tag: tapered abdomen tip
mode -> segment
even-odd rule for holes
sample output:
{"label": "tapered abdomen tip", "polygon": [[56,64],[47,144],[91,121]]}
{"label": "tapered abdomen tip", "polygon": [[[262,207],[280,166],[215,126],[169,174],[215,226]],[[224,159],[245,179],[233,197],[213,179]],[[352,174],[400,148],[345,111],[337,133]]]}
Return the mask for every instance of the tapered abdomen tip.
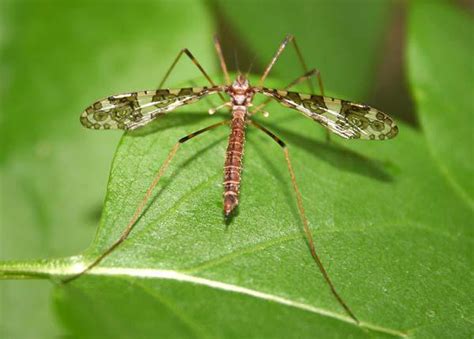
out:
{"label": "tapered abdomen tip", "polygon": [[230,217],[231,214],[238,204],[238,200],[236,196],[234,195],[229,195],[226,195],[224,199],[224,214],[226,218]]}

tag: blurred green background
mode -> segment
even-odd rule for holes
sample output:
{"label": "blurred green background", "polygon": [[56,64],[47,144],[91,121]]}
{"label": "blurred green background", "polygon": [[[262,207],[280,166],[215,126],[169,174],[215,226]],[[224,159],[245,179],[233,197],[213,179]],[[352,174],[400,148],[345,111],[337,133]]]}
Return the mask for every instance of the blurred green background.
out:
{"label": "blurred green background", "polygon": [[[426,243],[414,243],[425,236],[423,232],[407,238],[390,238],[403,244],[392,252],[381,236],[361,246],[367,253],[353,258],[357,264],[370,255],[391,257],[380,262],[379,273],[365,267],[354,268],[348,263],[331,262],[347,271],[346,295],[354,292],[354,304],[371,298],[370,290],[358,290],[373,275],[375,288],[381,290],[406,269],[400,264],[392,271],[391,254],[398,253],[408,265],[417,258],[428,258],[422,270],[412,270],[409,281],[386,299],[378,299],[375,307],[366,307],[363,320],[375,325],[365,332],[333,320],[313,319],[299,309],[296,314],[272,304],[263,306],[225,296],[206,296],[229,306],[220,311],[233,313],[229,321],[198,318],[200,309],[210,313],[210,305],[189,286],[168,287],[178,294],[161,298],[166,310],[147,304],[149,296],[132,294],[135,306],[151,312],[143,328],[132,334],[120,328],[127,316],[114,321],[113,307],[100,306],[100,325],[92,325],[95,311],[79,304],[86,294],[93,301],[95,290],[114,306],[116,292],[134,288],[115,281],[92,282],[71,290],[56,288],[48,281],[1,281],[0,338],[102,337],[148,337],[152,333],[166,337],[311,337],[317,333],[329,337],[364,336],[467,337],[473,336],[472,288],[472,241],[474,184],[473,171],[473,131],[472,124],[474,85],[472,3],[465,1],[382,1],[378,0],[342,1],[200,1],[174,1],[4,1],[0,4],[1,144],[0,162],[1,208],[0,259],[5,261],[65,257],[81,253],[93,240],[102,214],[102,227],[108,223],[102,213],[111,163],[122,133],[97,133],[82,128],[78,118],[81,111],[94,100],[111,94],[155,87],[181,48],[188,47],[218,83],[223,81],[212,43],[213,33],[219,34],[230,69],[246,69],[253,62],[252,72],[259,75],[286,34],[294,34],[309,66],[320,69],[328,95],[369,104],[389,113],[401,124],[399,140],[379,146],[353,146],[340,141],[355,153],[348,153],[350,171],[364,173],[365,159],[377,159],[374,171],[387,182],[368,188],[387,205],[393,190],[393,214],[384,215],[384,208],[371,210],[371,204],[351,212],[335,207],[324,214],[322,205],[316,211],[323,214],[317,227],[331,227],[340,215],[349,226],[360,214],[369,220],[377,213],[379,222],[393,228],[406,222],[404,217],[426,229]],[[276,66],[269,81],[280,87],[302,73],[293,50],[287,51]],[[333,206],[337,206],[344,191],[336,182],[345,178],[329,167],[311,174],[329,178],[320,182]],[[263,321],[270,327],[298,319],[296,329],[288,333],[253,329],[252,317],[246,319],[244,314],[254,307],[267,316]],[[205,84],[192,64],[183,59],[170,79],[169,87],[178,86],[193,78]],[[181,314],[181,307],[193,309],[180,320],[190,328],[182,331],[170,314]],[[420,305],[395,301],[403,295],[422,300],[427,309],[419,313]],[[321,156],[329,164],[339,149],[320,146]],[[116,162],[126,164],[125,151],[132,141],[122,140]],[[211,200],[210,206],[220,206],[220,194],[213,194]],[[166,138],[172,141],[187,130],[178,129]],[[288,291],[287,297],[295,302],[308,302],[301,293],[301,301]],[[354,283],[349,289],[353,271],[363,272]],[[302,170],[303,187],[313,179]],[[333,311],[324,301],[312,307]],[[190,305],[180,306],[175,300],[186,297]],[[287,126],[295,131],[307,131],[291,123]],[[288,138],[298,149],[298,136]],[[99,229],[95,251],[103,239]],[[327,255],[344,261],[342,253]],[[417,176],[403,169],[418,168]],[[336,239],[327,239],[327,246],[335,246]],[[296,162],[306,156],[295,151]],[[414,285],[425,290],[411,294]],[[403,191],[394,186],[406,181]],[[439,239],[431,239],[429,234],[442,234]],[[219,281],[219,271],[209,274]],[[446,252],[442,260],[438,257],[440,249]],[[393,307],[397,312],[380,314]],[[358,185],[357,176],[348,182]],[[351,247],[349,239],[340,246]],[[169,282],[162,282],[161,288],[166,289]],[[198,107],[206,114],[207,105]],[[443,242],[447,248],[436,247]],[[266,220],[271,224],[271,212]]]}

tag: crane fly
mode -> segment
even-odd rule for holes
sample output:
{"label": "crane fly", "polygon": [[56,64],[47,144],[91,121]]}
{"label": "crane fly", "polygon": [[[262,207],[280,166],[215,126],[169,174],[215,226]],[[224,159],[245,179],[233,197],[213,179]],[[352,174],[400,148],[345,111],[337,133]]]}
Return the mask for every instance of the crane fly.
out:
{"label": "crane fly", "polygon": [[[267,113],[262,109],[272,100],[301,113],[305,116],[319,123],[329,131],[346,139],[381,140],[394,138],[398,133],[398,128],[392,118],[376,109],[366,105],[324,96],[324,90],[320,72],[316,69],[308,70],[295,39],[292,35],[288,35],[281,44],[260,78],[259,86],[252,86],[246,75],[239,72],[235,80],[231,82],[219,40],[215,37],[214,42],[216,50],[225,79],[225,85],[216,85],[188,49],[181,50],[161,82],[158,89],[110,96],[94,103],[83,112],[80,118],[81,125],[91,129],[121,129],[127,131],[134,130],[147,124],[159,117],[182,106],[192,104],[212,94],[217,94],[225,102],[217,108],[208,110],[211,114],[222,107],[230,107],[231,118],[204,128],[181,138],[172,148],[120,238],[114,243],[99,257],[83,271],[65,280],[73,280],[96,265],[127,238],[143,210],[154,189],[181,145],[202,133],[224,125],[231,125],[224,167],[224,187],[223,208],[224,216],[229,219],[239,202],[239,191],[241,180],[242,162],[245,138],[245,130],[248,125],[254,126],[269,136],[279,144],[283,150],[295,193],[299,212],[311,254],[330,288],[333,295],[353,320],[359,322],[354,314],[336,290],[315,249],[314,242],[303,207],[302,197],[298,187],[286,144],[272,132],[260,124],[252,120],[252,115],[258,112]],[[264,87],[264,81],[283,51],[289,43],[293,45],[305,72],[283,89],[275,89]],[[186,55],[201,72],[210,83],[209,87],[194,87],[175,89],[164,89],[162,86],[182,55]],[[311,94],[288,91],[291,87],[307,79]],[[252,103],[255,95],[262,95],[268,97],[266,101],[254,109]],[[317,77],[321,95],[314,94],[311,77]],[[225,100],[224,93],[231,100]]]}

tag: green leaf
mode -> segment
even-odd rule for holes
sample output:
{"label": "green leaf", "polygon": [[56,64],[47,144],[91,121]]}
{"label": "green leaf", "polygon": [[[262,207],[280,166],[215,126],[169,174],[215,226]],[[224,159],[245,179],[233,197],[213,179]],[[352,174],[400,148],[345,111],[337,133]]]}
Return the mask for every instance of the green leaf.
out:
{"label": "green leaf", "polygon": [[[468,273],[472,263],[472,208],[459,196],[430,155],[424,135],[402,124],[397,140],[377,143],[335,140],[332,144],[325,143],[323,130],[295,112],[273,105],[269,120],[257,118],[288,142],[308,215],[322,259],[340,293],[362,322],[360,326],[354,325],[331,294],[310,256],[303,237],[291,186],[281,150],[271,139],[256,130],[249,129],[245,158],[241,204],[238,216],[227,226],[222,219],[222,167],[228,131],[223,128],[199,137],[184,146],[162,181],[153,200],[129,239],[97,268],[75,282],[55,287],[55,307],[67,334],[84,337],[134,336],[139,337],[358,337],[376,336],[467,337],[472,333],[472,276]],[[48,233],[39,228],[29,241],[24,241],[23,224],[14,219],[29,217],[33,224],[44,220],[15,204],[15,168],[28,168],[29,164],[11,157],[9,188],[5,196],[13,199],[1,209],[9,213],[2,229],[15,230],[15,237],[3,236],[10,249],[19,243],[38,244],[36,236],[64,249],[45,251],[50,255],[63,255],[83,242],[70,230],[90,224],[76,206],[62,207],[70,196],[88,206],[96,204],[82,195],[101,190],[105,181],[96,168],[109,161],[111,154],[96,149],[103,139],[117,134],[81,130],[70,123],[90,100],[117,91],[153,86],[155,81],[141,85],[142,81],[153,78],[143,70],[142,61],[154,53],[141,52],[132,58],[123,50],[119,31],[112,42],[99,39],[107,50],[98,54],[105,60],[118,53],[120,61],[109,69],[93,60],[83,66],[89,52],[86,48],[72,67],[80,80],[68,94],[75,104],[65,111],[69,112],[53,136],[60,140],[77,128],[75,147],[67,146],[70,157],[56,165],[59,170],[67,164],[77,176],[61,178],[65,171],[31,168],[39,173],[33,182],[42,182],[45,173],[50,173],[44,189],[60,188],[66,193],[56,196],[55,191],[39,196],[37,205],[48,204],[59,216]],[[23,261],[0,263],[0,277],[47,277],[54,281],[78,270],[92,260],[119,236],[168,150],[179,137],[220,120],[205,113],[219,101],[212,97],[212,103],[203,102],[170,114],[144,130],[123,137],[113,163],[105,206],[95,241],[82,256],[33,262]],[[108,15],[109,7],[101,11],[111,21],[103,27],[99,19],[86,41],[101,31],[116,32],[116,16],[137,24],[134,32],[142,31],[143,15],[134,14],[131,6]],[[88,189],[70,190],[64,183],[53,185],[57,179],[72,182],[87,179]],[[12,297],[10,303],[18,309],[10,318],[20,330],[25,321],[18,313],[19,306]],[[150,65],[163,62],[163,68],[156,72],[157,80],[173,56],[147,60]],[[186,24],[180,38],[198,30],[206,22],[205,18],[196,25]],[[85,72],[100,73],[99,79],[84,90]],[[59,84],[68,84],[69,69],[58,72]],[[64,20],[74,22],[93,12],[85,10]],[[58,96],[50,94],[46,99],[38,96],[35,101],[55,104]],[[167,27],[166,18],[178,19],[150,9],[155,15],[165,15],[158,28]],[[150,20],[146,36],[155,38],[156,28]],[[8,154],[22,154],[31,144],[24,144]],[[38,111],[48,115],[58,107],[40,107]],[[19,141],[30,136],[10,133],[11,140]],[[191,42],[207,47],[207,38],[195,39]],[[25,250],[19,250],[18,257],[34,256]],[[32,38],[37,27],[27,26]],[[105,88],[113,81],[118,88]],[[50,136],[52,128],[42,131]],[[146,40],[136,46],[147,46]],[[182,41],[179,47],[191,45]],[[454,118],[457,125],[465,122]],[[306,45],[299,41],[304,53]],[[264,50],[271,55],[274,48]]]}
{"label": "green leaf", "polygon": [[[224,128],[200,136],[183,146],[160,184],[154,197],[129,239],[86,276],[57,290],[56,306],[69,331],[77,335],[85,328],[98,336],[132,332],[141,337],[154,336],[157,330],[170,336],[239,337],[306,337],[332,333],[336,336],[405,335],[414,336],[429,332],[462,334],[472,313],[468,292],[473,281],[465,278],[470,262],[472,211],[450,186],[429,155],[428,148],[421,134],[402,124],[398,138],[390,142],[361,142],[337,140],[330,144],[325,143],[323,130],[297,113],[275,105],[270,119],[260,120],[288,142],[307,212],[322,259],[340,293],[362,322],[356,326],[333,297],[313,261],[304,240],[290,183],[281,149],[269,137],[249,127],[239,213],[228,226],[224,223],[222,212],[222,168],[228,131]],[[210,103],[202,102],[168,115],[142,130],[124,136],[117,151],[111,172],[105,207],[97,235],[91,247],[80,257],[31,263],[3,263],[3,275],[27,275],[59,278],[76,271],[92,260],[115,240],[128,222],[156,171],[177,139],[223,118],[205,114]]]}
{"label": "green leaf", "polygon": [[[214,55],[211,38],[213,31],[208,14],[203,5],[190,0],[179,4],[169,3],[140,5],[130,2],[114,6],[109,3],[82,2],[78,3],[51,1],[1,2],[0,16],[1,54],[0,66],[2,78],[0,105],[1,123],[0,181],[1,191],[0,251],[2,260],[64,256],[77,253],[91,243],[102,209],[111,160],[120,135],[93,133],[82,128],[79,122],[79,114],[91,101],[112,93],[156,86],[181,48],[189,47],[211,72],[215,68],[208,62]],[[0,338],[49,338],[61,336],[61,332],[50,306],[51,284],[41,281],[2,282],[0,302]],[[182,59],[170,81],[181,81],[200,74],[189,61]],[[188,25],[195,27],[188,31]]]}
{"label": "green leaf", "polygon": [[415,1],[412,5],[410,18],[408,51],[409,67],[409,74],[418,108],[421,123],[430,147],[430,151],[439,164],[445,176],[457,191],[466,199],[467,203],[474,207],[474,160],[472,148],[474,140],[474,130],[471,121],[474,110],[474,63],[472,59],[474,54],[474,24],[472,16],[443,1]]}

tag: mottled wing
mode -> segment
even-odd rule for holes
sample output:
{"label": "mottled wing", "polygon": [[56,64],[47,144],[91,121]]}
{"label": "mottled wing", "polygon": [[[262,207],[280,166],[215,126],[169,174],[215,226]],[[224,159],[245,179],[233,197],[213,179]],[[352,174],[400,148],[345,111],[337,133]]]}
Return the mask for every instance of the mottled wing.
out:
{"label": "mottled wing", "polygon": [[133,130],[148,123],[157,117],[184,105],[196,102],[208,94],[217,93],[223,89],[220,87],[197,87],[193,88],[171,89],[162,89],[156,90],[135,92],[111,96],[96,102],[87,108],[81,115],[80,120],[83,126],[93,129],[114,129]]}
{"label": "mottled wing", "polygon": [[346,139],[354,139],[381,140],[393,138],[398,134],[398,128],[392,118],[380,111],[369,106],[338,99],[316,95],[305,94],[280,90],[264,88],[259,88],[258,91],[263,94],[271,97],[285,106],[292,108],[301,112],[310,118],[318,122],[331,131]]}

